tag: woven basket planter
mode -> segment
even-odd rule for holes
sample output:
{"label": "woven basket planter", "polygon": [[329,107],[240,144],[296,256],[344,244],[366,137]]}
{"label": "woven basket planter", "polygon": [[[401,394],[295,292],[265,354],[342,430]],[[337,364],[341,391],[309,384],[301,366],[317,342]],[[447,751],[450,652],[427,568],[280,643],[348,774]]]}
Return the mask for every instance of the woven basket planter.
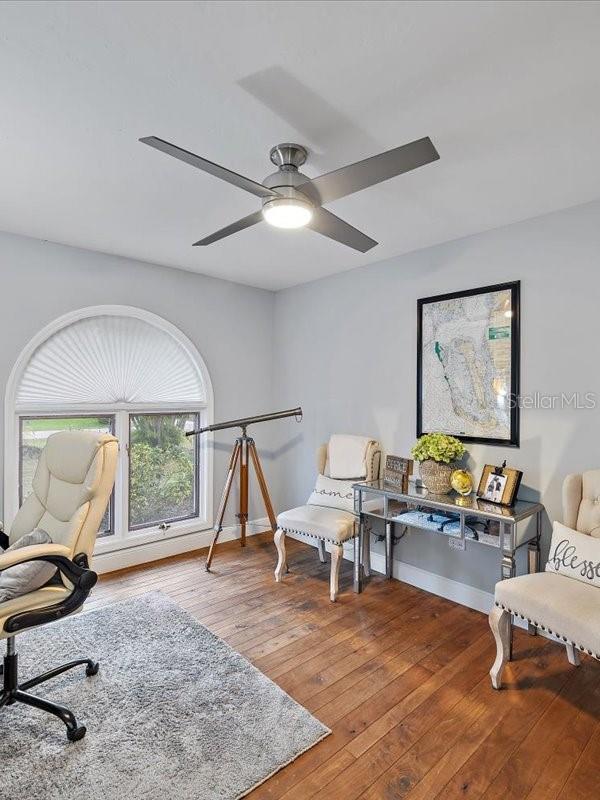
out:
{"label": "woven basket planter", "polygon": [[428,459],[420,463],[420,475],[423,483],[426,489],[433,494],[444,495],[450,493],[451,487],[450,479],[453,472],[457,467],[456,463],[448,463],[437,462],[432,459]]}

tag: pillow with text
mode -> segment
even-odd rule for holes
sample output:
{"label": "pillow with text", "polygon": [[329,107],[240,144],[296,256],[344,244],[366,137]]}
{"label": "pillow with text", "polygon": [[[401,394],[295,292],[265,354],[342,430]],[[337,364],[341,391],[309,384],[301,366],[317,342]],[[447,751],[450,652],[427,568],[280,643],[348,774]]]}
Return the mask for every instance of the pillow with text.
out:
{"label": "pillow with text", "polygon": [[600,539],[592,537],[588,535],[571,529],[558,522],[554,522],[553,531],[546,571],[561,574],[565,576],[600,588]]}

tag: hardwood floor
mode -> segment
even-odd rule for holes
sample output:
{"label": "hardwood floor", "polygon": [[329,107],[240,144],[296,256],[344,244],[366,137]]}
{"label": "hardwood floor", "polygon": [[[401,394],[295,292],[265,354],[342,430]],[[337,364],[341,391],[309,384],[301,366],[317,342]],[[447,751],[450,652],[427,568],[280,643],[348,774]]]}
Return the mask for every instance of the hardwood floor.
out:
{"label": "hardwood floor", "polygon": [[274,582],[275,551],[270,534],[252,537],[244,550],[236,542],[224,544],[216,552],[212,574],[205,573],[203,556],[197,553],[103,576],[86,607],[91,608],[153,590],[163,591],[234,647],[333,730],[332,734],[249,795],[252,800],[304,800],[315,797],[331,800],[455,800],[460,797],[487,800],[589,800],[600,798],[600,664],[586,657],[579,669],[569,666],[564,648],[518,629],[515,633],[515,660],[504,669],[505,690],[495,692],[487,674],[495,654],[486,616],[397,581],[372,578],[360,596],[351,592],[351,564],[343,562],[338,603],[328,602],[329,565],[320,565],[315,550],[290,539],[288,549],[291,572],[280,585]]}

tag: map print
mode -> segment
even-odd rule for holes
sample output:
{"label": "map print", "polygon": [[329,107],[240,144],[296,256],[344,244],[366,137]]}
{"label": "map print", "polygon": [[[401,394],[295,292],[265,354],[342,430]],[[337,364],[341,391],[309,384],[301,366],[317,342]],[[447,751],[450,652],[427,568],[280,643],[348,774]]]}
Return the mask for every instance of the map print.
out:
{"label": "map print", "polygon": [[510,440],[511,342],[511,289],[502,290],[423,304],[422,312],[422,428],[424,432],[440,432],[461,436]]}

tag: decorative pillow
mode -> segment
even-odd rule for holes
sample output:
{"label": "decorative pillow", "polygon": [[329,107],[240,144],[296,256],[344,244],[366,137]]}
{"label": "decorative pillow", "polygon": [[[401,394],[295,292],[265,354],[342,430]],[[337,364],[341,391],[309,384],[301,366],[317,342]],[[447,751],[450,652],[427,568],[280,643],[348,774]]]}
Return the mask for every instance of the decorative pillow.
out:
{"label": "decorative pillow", "polygon": [[347,480],[336,480],[319,474],[317,478],[316,485],[308,500],[308,505],[313,505],[338,508],[345,511],[354,512],[354,494],[352,486],[355,481]]}
{"label": "decorative pillow", "polygon": [[545,567],[546,571],[558,573],[568,577],[600,588],[600,539],[591,536],[571,529],[558,522],[554,522],[552,537],[548,561]]}
{"label": "decorative pillow", "polygon": [[[32,561],[15,565],[0,572],[0,603],[10,600],[36,590],[48,583],[56,572],[56,567],[44,561]],[[35,529],[18,540],[3,552],[7,552],[30,546],[51,543],[51,538],[48,533],[40,529]]]}

